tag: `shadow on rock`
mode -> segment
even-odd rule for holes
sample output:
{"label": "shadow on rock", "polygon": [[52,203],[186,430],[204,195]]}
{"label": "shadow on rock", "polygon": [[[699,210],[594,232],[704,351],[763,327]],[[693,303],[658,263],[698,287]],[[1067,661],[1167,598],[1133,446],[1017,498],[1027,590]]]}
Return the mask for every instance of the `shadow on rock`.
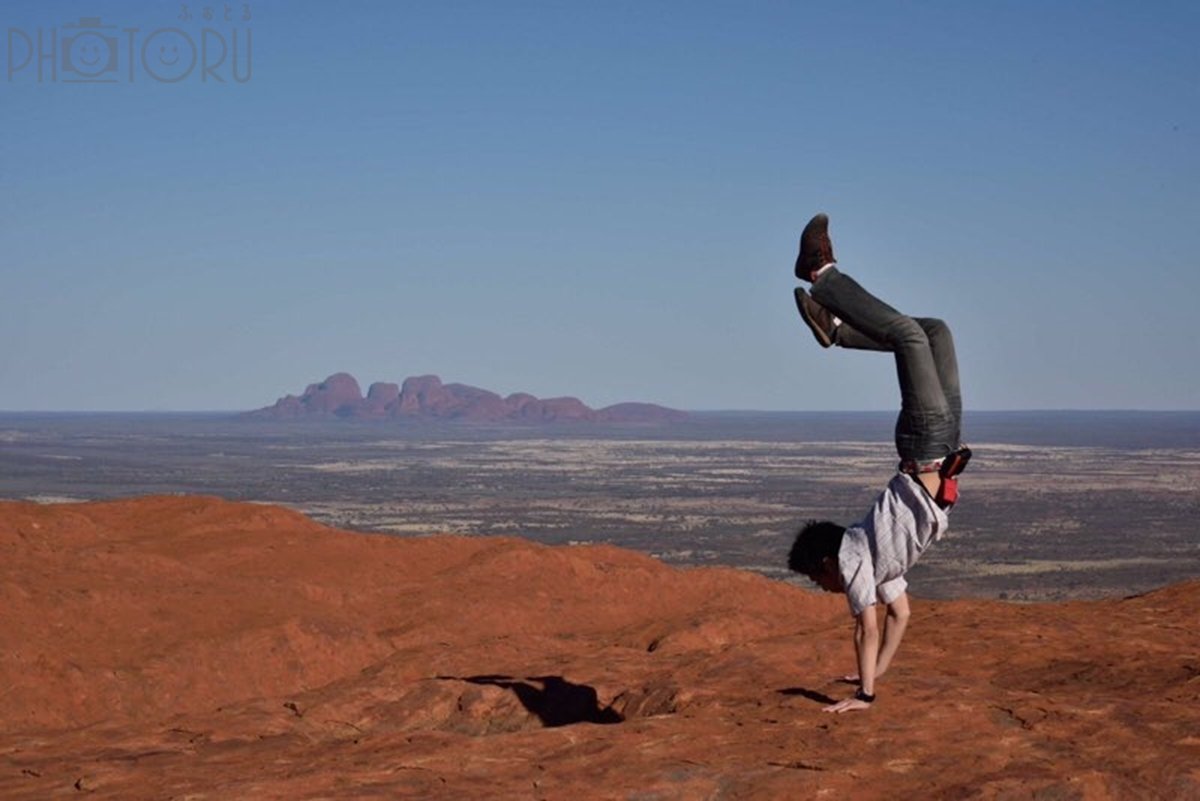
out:
{"label": "shadow on rock", "polygon": [[512,690],[523,706],[540,720],[544,727],[556,727],[582,723],[611,724],[623,722],[624,718],[610,706],[600,707],[597,691],[589,686],[572,683],[559,676],[528,677],[522,680],[500,675],[481,675],[468,677],[438,677],[444,680],[456,680],[478,685],[488,685]]}
{"label": "shadow on rock", "polygon": [[792,696],[801,696],[817,703],[825,705],[831,705],[837,703],[835,699],[823,693],[805,688],[801,687],[792,687],[778,690],[779,695]]}

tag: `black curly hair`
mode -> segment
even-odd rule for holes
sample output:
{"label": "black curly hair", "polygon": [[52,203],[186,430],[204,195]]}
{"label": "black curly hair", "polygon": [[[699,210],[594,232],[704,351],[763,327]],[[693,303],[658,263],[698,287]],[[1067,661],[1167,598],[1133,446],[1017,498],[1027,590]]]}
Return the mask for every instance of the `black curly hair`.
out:
{"label": "black curly hair", "polygon": [[809,520],[800,528],[788,556],[788,569],[814,579],[824,571],[823,560],[828,557],[837,558],[844,533],[845,527],[831,521]]}

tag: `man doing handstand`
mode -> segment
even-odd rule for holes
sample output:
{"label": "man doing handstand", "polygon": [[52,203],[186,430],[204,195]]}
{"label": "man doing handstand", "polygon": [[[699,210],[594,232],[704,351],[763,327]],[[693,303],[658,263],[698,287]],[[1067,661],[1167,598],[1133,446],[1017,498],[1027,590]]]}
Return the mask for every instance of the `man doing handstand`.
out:
{"label": "man doing handstand", "polygon": [[[810,578],[828,592],[844,592],[856,621],[854,638],[858,665],[858,693],[824,709],[836,713],[868,709],[875,699],[875,681],[886,672],[906,630],[909,612],[904,575],[948,526],[947,512],[957,498],[957,479],[971,453],[960,441],[962,406],[957,363],[951,331],[941,319],[907,317],[872,295],[837,268],[828,234],[828,217],[818,213],[803,230],[795,271],[797,278],[811,283],[811,295],[799,286],[793,291],[800,314],[822,346],[893,352],[903,402],[894,432],[900,467],[863,520],[848,528],[826,521],[811,521],[801,529],[789,554],[789,568]],[[881,641],[875,608],[880,602],[888,607]]]}

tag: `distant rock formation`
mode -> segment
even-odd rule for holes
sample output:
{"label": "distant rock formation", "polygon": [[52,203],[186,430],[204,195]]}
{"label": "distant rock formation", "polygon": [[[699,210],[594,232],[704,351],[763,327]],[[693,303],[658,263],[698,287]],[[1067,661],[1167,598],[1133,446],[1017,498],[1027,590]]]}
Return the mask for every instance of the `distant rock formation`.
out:
{"label": "distant rock formation", "polygon": [[662,423],[677,422],[687,418],[686,412],[648,403],[621,403],[595,410],[573,396],[541,399],[527,393],[513,393],[506,398],[487,390],[459,383],[445,384],[435,375],[409,377],[401,384],[378,382],[371,384],[364,399],[358,380],[346,373],[335,373],[319,383],[310,384],[300,396],[286,395],[273,405],[245,413],[247,417],[263,419],[325,419],[330,418],[379,419],[454,420],[474,422],[518,422],[541,423],[584,422],[613,423]]}

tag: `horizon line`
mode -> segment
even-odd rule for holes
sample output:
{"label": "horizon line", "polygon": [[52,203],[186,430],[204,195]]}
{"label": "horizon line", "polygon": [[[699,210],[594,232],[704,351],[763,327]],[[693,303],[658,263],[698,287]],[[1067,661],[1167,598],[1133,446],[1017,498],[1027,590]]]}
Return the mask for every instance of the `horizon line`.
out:
{"label": "horizon line", "polygon": [[[188,415],[223,416],[244,414],[260,410],[256,409],[0,409],[0,415]],[[1025,413],[1133,413],[1152,414],[1156,413],[1177,414],[1200,413],[1200,408],[1076,407],[1025,407],[1021,408],[989,408],[964,410],[964,415],[984,413],[988,414]],[[675,409],[691,414],[705,415],[726,414],[766,415],[780,414],[896,414],[900,410],[872,409],[784,409],[710,408],[706,409]],[[360,420],[357,422],[382,422],[374,420]]]}

